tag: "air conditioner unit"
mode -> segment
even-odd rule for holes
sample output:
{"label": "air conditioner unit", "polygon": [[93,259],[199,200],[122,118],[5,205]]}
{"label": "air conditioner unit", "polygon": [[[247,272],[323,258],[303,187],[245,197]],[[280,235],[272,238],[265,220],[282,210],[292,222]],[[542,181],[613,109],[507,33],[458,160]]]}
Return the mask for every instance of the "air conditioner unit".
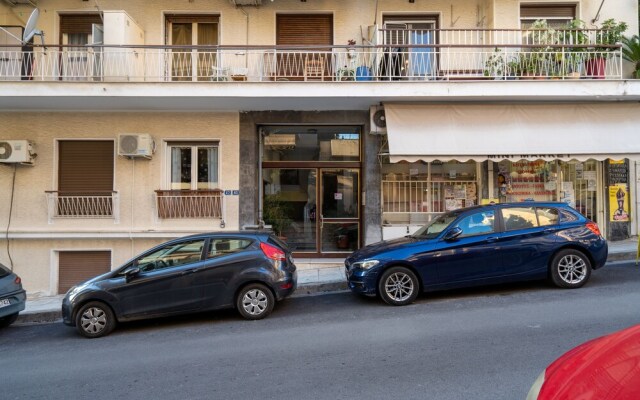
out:
{"label": "air conditioner unit", "polygon": [[0,140],[0,163],[19,163],[31,165],[37,155],[34,153],[34,144],[27,140]]}
{"label": "air conditioner unit", "polygon": [[153,153],[155,150],[155,143],[153,139],[149,134],[130,133],[118,134],[118,155],[128,157],[138,157],[151,158]]}
{"label": "air conditioner unit", "polygon": [[370,106],[370,133],[375,135],[376,134],[382,135],[387,133],[385,113],[383,106]]}

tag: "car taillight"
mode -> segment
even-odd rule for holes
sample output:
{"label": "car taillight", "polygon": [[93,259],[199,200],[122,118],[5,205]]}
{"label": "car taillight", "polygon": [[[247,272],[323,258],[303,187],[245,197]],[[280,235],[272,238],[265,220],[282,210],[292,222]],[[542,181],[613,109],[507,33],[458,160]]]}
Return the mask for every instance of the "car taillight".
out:
{"label": "car taillight", "polygon": [[286,253],[279,248],[274,246],[267,243],[261,242],[260,245],[261,249],[267,258],[278,261],[282,261],[286,260]]}
{"label": "car taillight", "polygon": [[598,226],[595,222],[590,222],[586,224],[586,228],[587,228],[591,231],[598,236],[602,235],[601,234],[601,233]]}
{"label": "car taillight", "polygon": [[21,284],[21,278],[18,276],[17,275],[14,281],[16,285],[17,283],[18,285]]}

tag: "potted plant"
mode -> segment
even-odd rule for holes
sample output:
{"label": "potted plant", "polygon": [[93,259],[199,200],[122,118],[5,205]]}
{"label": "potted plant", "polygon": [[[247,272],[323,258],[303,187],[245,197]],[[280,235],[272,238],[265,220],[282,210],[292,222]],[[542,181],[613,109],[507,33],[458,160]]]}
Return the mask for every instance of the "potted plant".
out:
{"label": "potted plant", "polygon": [[606,61],[610,57],[609,53],[613,51],[616,47],[597,47],[600,46],[613,46],[621,42],[622,35],[626,30],[628,26],[625,22],[617,22],[612,18],[606,20],[603,22],[599,31],[596,36],[596,46],[593,52],[585,62],[586,74],[595,79],[604,79],[605,75]]}
{"label": "potted plant", "polygon": [[521,64],[523,71],[526,76],[533,76],[533,79],[545,79],[553,75],[557,68],[557,50],[553,45],[559,44],[559,39],[556,30],[550,27],[545,19],[535,20],[532,26],[526,37],[526,43],[532,45],[527,51],[521,55]]}
{"label": "potted plant", "polygon": [[586,25],[583,20],[574,19],[567,23],[566,28],[567,31],[562,38],[562,43],[569,46],[564,49],[561,69],[562,75],[571,79],[579,79],[582,73],[585,58],[587,50],[585,46],[589,43],[589,39],[587,35],[584,31]]}
{"label": "potted plant", "polygon": [[343,67],[338,69],[337,74],[338,81],[351,81],[355,80],[355,70],[346,66]]}
{"label": "potted plant", "polygon": [[486,77],[493,77],[493,79],[498,80],[504,79],[505,74],[506,70],[506,62],[503,54],[499,48],[495,48],[494,53],[488,57],[484,65],[483,75]]}
{"label": "potted plant", "polygon": [[629,38],[625,37],[621,38],[623,46],[622,53],[624,59],[634,64],[635,69],[631,77],[635,79],[640,79],[640,36],[635,35]]}
{"label": "potted plant", "polygon": [[290,227],[293,221],[290,217],[292,212],[291,204],[283,199],[280,193],[272,195],[265,195],[263,203],[263,218],[266,223],[272,226],[273,231],[275,232],[277,236],[284,240],[286,240],[285,232]]}

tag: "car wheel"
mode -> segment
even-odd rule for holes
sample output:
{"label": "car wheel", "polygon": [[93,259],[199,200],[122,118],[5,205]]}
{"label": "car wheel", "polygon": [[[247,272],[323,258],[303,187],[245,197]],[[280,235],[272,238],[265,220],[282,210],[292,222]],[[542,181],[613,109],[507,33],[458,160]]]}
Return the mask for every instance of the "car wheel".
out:
{"label": "car wheel", "polygon": [[419,284],[418,279],[412,271],[404,267],[392,267],[384,272],[381,278],[378,289],[379,294],[384,301],[389,304],[399,306],[412,303],[417,297],[419,293]]}
{"label": "car wheel", "polygon": [[7,327],[16,321],[19,313],[15,313],[4,317],[2,318],[0,318],[0,328],[4,328]]}
{"label": "car wheel", "polygon": [[113,312],[107,305],[101,302],[89,302],[80,308],[76,315],[76,327],[80,334],[88,338],[95,338],[107,335],[115,328],[116,321]]}
{"label": "car wheel", "polygon": [[578,288],[584,285],[589,279],[591,272],[591,265],[587,256],[579,251],[571,249],[566,249],[557,253],[553,259],[551,265],[551,281],[557,286],[563,288]]}
{"label": "car wheel", "polygon": [[261,284],[251,284],[244,287],[238,294],[236,301],[236,307],[238,311],[245,319],[252,320],[256,320],[264,318],[270,314],[274,308],[275,300],[273,293],[265,286]]}

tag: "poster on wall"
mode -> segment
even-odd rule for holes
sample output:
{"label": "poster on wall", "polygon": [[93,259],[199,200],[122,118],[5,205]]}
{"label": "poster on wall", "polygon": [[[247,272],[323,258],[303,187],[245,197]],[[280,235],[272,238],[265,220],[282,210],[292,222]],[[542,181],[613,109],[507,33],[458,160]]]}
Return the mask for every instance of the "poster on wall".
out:
{"label": "poster on wall", "polygon": [[626,222],[630,221],[629,212],[629,198],[627,184],[616,184],[609,186],[609,197],[610,221],[615,222]]}

